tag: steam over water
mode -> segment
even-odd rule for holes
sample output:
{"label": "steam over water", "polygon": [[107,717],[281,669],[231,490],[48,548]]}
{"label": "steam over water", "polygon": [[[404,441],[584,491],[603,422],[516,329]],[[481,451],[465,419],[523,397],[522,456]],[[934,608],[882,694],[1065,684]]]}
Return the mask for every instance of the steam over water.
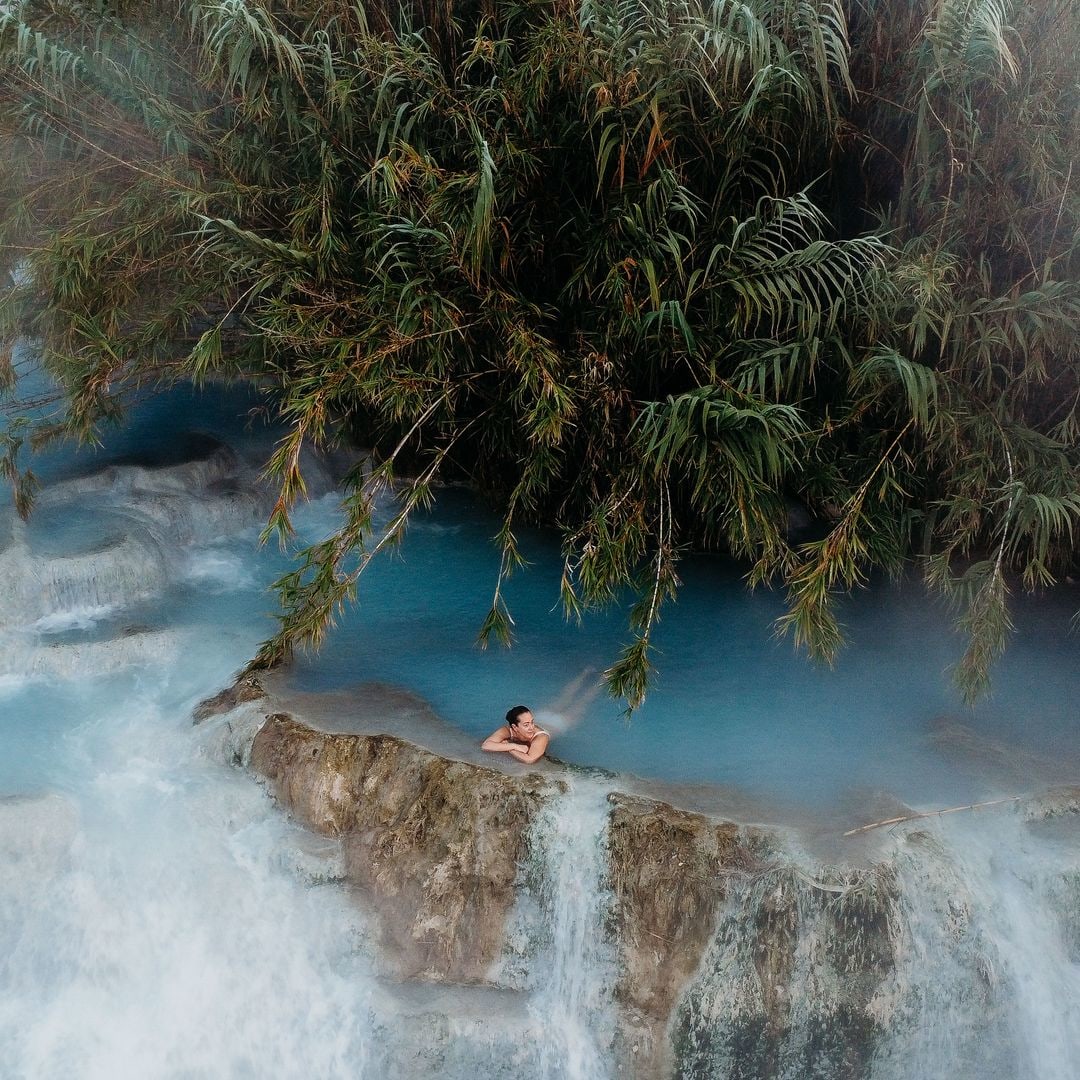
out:
{"label": "steam over water", "polygon": [[[408,686],[422,694],[441,714],[479,740],[491,732],[506,705],[523,700],[537,710],[560,759],[681,783],[723,784],[801,806],[826,807],[856,789],[887,791],[906,801],[949,806],[1080,776],[1080,637],[1070,626],[1080,606],[1080,588],[1068,584],[1049,594],[1013,597],[1017,631],[994,674],[993,695],[972,710],[963,705],[947,671],[963,652],[947,611],[914,580],[878,583],[840,605],[850,642],[833,669],[807,660],[773,635],[773,622],[783,611],[782,596],[745,590],[740,569],[719,559],[689,556],[679,565],[684,587],[656,629],[656,687],[628,725],[618,703],[596,692],[599,676],[627,637],[623,611],[587,615],[582,626],[567,625],[558,606],[561,560],[553,537],[529,532],[519,538],[533,565],[510,581],[505,591],[515,623],[515,648],[480,650],[474,646],[499,565],[492,539],[498,524],[459,492],[446,491],[434,516],[414,522],[401,556],[373,565],[359,599],[317,658],[300,658],[299,685],[314,689],[355,684],[362,655],[363,677]],[[312,536],[330,528],[334,507],[329,500],[311,508]]]}
{"label": "steam over water", "polygon": [[[229,681],[273,627],[267,585],[285,562],[256,543],[265,502],[255,467],[268,439],[233,422],[238,402],[181,396],[135,419],[110,452],[124,463],[51,458],[39,516],[24,526],[5,512],[0,533],[0,1078],[380,1077],[614,1077],[617,958],[606,829],[610,781],[581,774],[534,821],[505,953],[487,988],[394,985],[381,972],[366,915],[342,887],[339,852],[300,829],[230,757],[214,730],[191,727],[192,704]],[[417,523],[400,564],[379,567],[359,608],[320,659],[304,662],[297,679],[314,688],[380,678],[418,691],[470,735],[487,734],[507,705],[526,699],[547,719],[559,757],[679,782],[714,782],[824,818],[859,789],[874,788],[927,808],[1080,780],[1071,755],[1077,732],[1077,642],[1063,632],[1077,595],[1065,592],[1020,608],[1023,633],[1000,676],[997,698],[974,715],[962,712],[940,670],[957,649],[944,621],[916,590],[878,589],[852,603],[848,619],[859,642],[834,674],[811,667],[767,639],[775,598],[746,596],[734,574],[714,564],[689,563],[686,596],[664,625],[661,686],[645,712],[626,728],[591,683],[619,641],[618,619],[596,617],[576,632],[551,615],[550,541],[533,537],[537,568],[517,587],[518,651],[482,654],[469,648],[489,579],[491,521],[449,494],[439,515]],[[1080,1060],[1080,854],[1074,816],[1044,817],[1010,808],[941,819],[883,841],[889,887],[845,922],[860,893],[829,883],[792,833],[764,871],[732,880],[700,969],[672,1021],[673,1068],[685,1077],[1072,1078]],[[766,910],[795,938],[787,1028],[778,1049],[747,1019],[761,1003],[762,958],[750,935]],[[881,1031],[855,1061],[843,996],[866,949],[844,929],[869,919],[890,957],[868,999]],[[333,523],[332,494],[300,512],[301,533],[313,540]],[[231,447],[196,439],[194,463],[171,451],[190,429],[226,437]]]}

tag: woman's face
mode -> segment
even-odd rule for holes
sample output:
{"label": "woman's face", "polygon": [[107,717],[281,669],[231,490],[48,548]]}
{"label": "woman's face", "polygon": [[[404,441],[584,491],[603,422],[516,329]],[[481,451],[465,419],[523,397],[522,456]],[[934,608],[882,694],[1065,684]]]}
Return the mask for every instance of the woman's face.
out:
{"label": "woman's face", "polygon": [[534,737],[538,730],[531,712],[527,712],[521,714],[511,726],[511,732],[516,735],[526,740],[530,740]]}

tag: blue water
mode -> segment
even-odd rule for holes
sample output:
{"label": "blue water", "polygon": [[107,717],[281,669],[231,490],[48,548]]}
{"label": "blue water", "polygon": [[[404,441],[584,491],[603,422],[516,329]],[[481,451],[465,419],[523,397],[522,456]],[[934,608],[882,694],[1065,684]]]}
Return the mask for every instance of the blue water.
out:
{"label": "blue water", "polygon": [[[1037,597],[1016,597],[1017,632],[994,676],[994,696],[971,711],[962,704],[947,671],[963,650],[944,609],[914,580],[878,583],[843,602],[843,618],[851,642],[833,669],[809,660],[772,632],[784,600],[775,592],[746,590],[738,567],[724,559],[696,556],[681,563],[682,589],[655,632],[657,677],[645,705],[629,720],[599,686],[599,673],[614,660],[627,635],[624,610],[589,613],[580,626],[565,622],[558,604],[559,552],[555,537],[537,530],[519,537],[531,564],[505,590],[516,625],[514,648],[481,650],[474,644],[494,587],[499,557],[492,540],[499,522],[466,493],[452,488],[440,493],[435,511],[415,517],[401,552],[376,559],[362,580],[359,598],[317,656],[300,655],[292,677],[304,689],[336,688],[372,680],[400,685],[426,698],[440,714],[479,741],[497,726],[509,705],[527,703],[554,735],[550,752],[564,760],[678,782],[723,784],[795,802],[829,803],[852,789],[883,789],[916,803],[956,802],[1001,793],[1002,780],[936,749],[932,736],[942,719],[966,723],[982,737],[1002,741],[1032,754],[1068,762],[1080,736],[1080,638],[1070,632],[1070,618],[1080,607],[1080,588],[1066,585]],[[111,636],[128,624],[163,626],[185,635],[193,679],[208,688],[228,679],[272,631],[275,600],[266,586],[290,564],[274,545],[259,547],[254,528],[186,551],[182,572],[163,595],[119,611],[93,614],[90,626],[74,626],[63,640]],[[206,435],[223,437],[263,460],[275,431],[252,418],[264,401],[253,390],[210,388],[202,392],[177,390],[143,404],[95,451],[56,450],[34,461],[47,480],[86,472],[115,460],[174,462]],[[0,792],[18,790],[50,759],[49,745],[79,718],[78,699],[92,690],[37,684],[32,688],[0,679],[0,737],[23,750],[0,757]],[[26,533],[34,549],[55,558],[94,550],[125,533],[125,511],[89,502],[75,514],[65,507],[44,506]],[[330,495],[298,510],[299,539],[308,543],[328,533],[337,519],[336,499]]]}
{"label": "blue water", "polygon": [[[13,639],[0,637],[0,796],[45,791],[72,793],[83,789],[94,773],[99,736],[147,698],[186,728],[192,702],[231,679],[273,628],[273,603],[265,588],[285,563],[280,553],[260,550],[257,526],[244,531],[171,552],[174,571],[164,591],[99,610],[90,605],[57,611],[38,624],[30,616],[0,630],[14,633],[14,641],[48,648],[99,642],[139,629],[168,632],[176,638],[178,653],[156,668],[143,664],[72,679],[32,678],[4,663],[3,649]],[[250,388],[180,387],[136,403],[120,427],[105,427],[99,446],[54,445],[20,461],[32,467],[46,492],[50,484],[97,471],[111,464],[173,465],[221,440],[242,447],[257,460],[264,459],[276,433],[260,417],[263,396]],[[58,561],[105,550],[139,528],[139,515],[123,504],[92,495],[71,501],[41,502],[21,530],[32,553]],[[16,347],[20,401],[50,394],[48,382],[25,347]],[[15,523],[8,486],[0,483],[0,560]],[[0,409],[0,428],[11,415],[53,415],[55,403],[27,410],[17,400]]]}
{"label": "blue water", "polygon": [[[438,1002],[418,1014],[378,972],[372,929],[346,889],[324,885],[333,866],[220,743],[221,722],[192,727],[192,704],[229,681],[275,627],[269,583],[289,566],[287,555],[258,543],[259,523],[240,521],[212,484],[189,498],[169,482],[160,490],[141,485],[56,488],[25,531],[0,504],[0,749],[0,1076],[92,1079],[223,1076],[400,1076],[424,1060],[447,1077],[493,1076],[509,1064],[514,1076],[615,1075],[603,1052],[611,1033],[607,958],[604,843],[607,785],[573,777],[569,796],[550,802],[539,822],[553,902],[522,911],[550,928],[551,947],[536,956],[541,992],[517,1020],[489,1014],[489,999]],[[1018,634],[995,679],[995,697],[972,712],[962,708],[944,670],[961,650],[944,614],[915,583],[878,584],[847,601],[844,614],[853,642],[833,671],[808,661],[771,635],[783,598],[743,588],[738,568],[720,559],[688,558],[681,569],[685,587],[656,632],[658,680],[644,707],[628,723],[595,682],[626,636],[622,611],[596,613],[569,627],[557,609],[559,559],[554,537],[535,531],[520,538],[534,565],[508,587],[518,638],[512,651],[473,645],[494,584],[496,519],[456,489],[414,522],[399,557],[379,559],[321,655],[299,658],[292,678],[313,690],[379,680],[410,688],[479,742],[512,703],[528,703],[555,734],[551,750],[563,759],[670,780],[721,784],[801,807],[829,806],[855,788],[883,788],[911,802],[940,806],[1042,786],[1037,754],[1067,773],[1077,737],[1077,640],[1067,628],[1080,597],[1073,586],[1017,603]],[[964,1057],[983,1012],[988,971],[1015,1015],[999,1042],[1031,1066],[1022,1074],[1068,1080],[1080,1039],[1075,1004],[1080,983],[1067,938],[1075,906],[1061,891],[1077,863],[1012,816],[930,824],[959,862],[940,873],[938,846],[903,842],[910,873],[897,914],[906,936],[898,992],[917,1001],[914,1025],[898,1014],[895,1054],[876,1077],[972,1075]],[[177,391],[143,407],[92,454],[60,448],[38,462],[47,481],[80,475],[120,458],[177,462],[181,445],[214,433],[261,461],[275,431],[242,423],[258,394]],[[964,720],[981,740],[1000,739],[1010,773],[941,751],[932,736],[939,717]],[[334,495],[298,509],[297,526],[307,542],[325,535],[338,518]],[[970,972],[951,955],[989,941]],[[717,987],[752,978],[753,958],[745,974],[719,966]],[[800,942],[800,966],[830,946]],[[813,971],[797,992],[820,994]],[[1019,1075],[1006,1055],[994,1076]]]}
{"label": "blue water", "polygon": [[[1016,600],[1017,634],[995,675],[993,697],[972,710],[963,705],[947,671],[963,651],[946,611],[914,580],[878,584],[845,600],[842,617],[852,642],[833,669],[808,659],[772,632],[784,599],[773,591],[748,592],[736,565],[700,555],[680,566],[683,587],[655,633],[657,678],[644,706],[626,721],[621,704],[601,694],[582,706],[580,718],[555,735],[551,752],[565,760],[676,781],[723,783],[800,801],[829,799],[853,787],[883,788],[915,801],[978,795],[987,790],[985,777],[967,777],[935,750],[930,739],[943,718],[970,724],[983,736],[1015,742],[1042,756],[1069,755],[1080,732],[1080,639],[1070,632],[1070,618],[1080,605],[1076,586]],[[581,626],[566,623],[558,606],[559,557],[554,538],[533,532],[522,540],[533,566],[512,580],[506,595],[517,627],[514,648],[480,650],[473,644],[493,589],[499,559],[491,541],[498,522],[460,491],[443,492],[435,512],[414,522],[400,556],[373,564],[361,585],[359,602],[317,657],[302,658],[295,678],[303,687],[344,686],[366,678],[404,685],[426,697],[442,715],[479,739],[495,728],[507,706],[520,702],[544,712],[558,712],[564,689],[583,672],[592,684],[627,636],[622,610],[587,616]]]}
{"label": "blue water", "polygon": [[[153,387],[128,395],[129,407],[121,424],[105,424],[98,433],[99,444],[76,445],[69,441],[61,441],[20,460],[22,467],[31,466],[40,480],[46,483],[62,478],[99,469],[112,462],[138,461],[155,464],[168,464],[183,460],[209,436],[242,442],[254,448],[270,446],[276,429],[268,423],[267,398],[249,386],[223,386],[214,384],[197,389],[184,385],[165,390]],[[8,417],[21,415],[32,418],[56,419],[63,411],[49,377],[38,367],[34,351],[23,342],[13,349],[13,363],[19,383],[15,400],[0,403],[0,428],[4,427]],[[7,504],[7,485],[0,486],[0,506]]]}

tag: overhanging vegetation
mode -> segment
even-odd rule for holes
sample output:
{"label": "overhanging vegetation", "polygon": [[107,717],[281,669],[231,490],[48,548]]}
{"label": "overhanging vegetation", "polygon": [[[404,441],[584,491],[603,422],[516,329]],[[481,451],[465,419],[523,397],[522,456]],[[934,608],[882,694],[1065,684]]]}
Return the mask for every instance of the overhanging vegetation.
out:
{"label": "overhanging vegetation", "polygon": [[[259,379],[290,431],[268,465],[282,492],[267,531],[288,537],[291,507],[303,491],[299,448],[352,440],[376,447],[379,469],[349,476],[341,531],[307,550],[280,584],[282,624],[259,658],[271,663],[296,643],[318,643],[372,554],[396,539],[440,478],[467,477],[503,512],[501,570],[480,640],[512,636],[502,583],[521,563],[514,532],[523,521],[555,526],[564,539],[563,605],[570,616],[634,588],[630,643],[606,674],[613,692],[638,705],[648,685],[652,628],[678,587],[677,558],[689,546],[728,551],[747,562],[750,582],[784,587],[790,606],[780,626],[814,654],[829,660],[843,641],[833,601],[877,568],[896,573],[914,559],[933,586],[956,598],[970,643],[957,675],[969,698],[981,692],[1009,631],[1008,588],[1047,585],[1076,566],[1073,530],[1080,516],[1078,319],[1077,74],[1080,28],[1067,0],[826,1],[822,0],[490,0],[458,3],[174,2],[18,3],[0,19],[0,263],[23,270],[0,298],[0,339],[32,334],[70,402],[63,433],[86,439],[123,409],[125,396],[182,379]],[[397,478],[402,507],[386,534],[371,534],[372,498]],[[33,486],[14,461],[25,432],[6,435],[7,469],[28,512]],[[787,528],[793,502],[822,522],[818,538],[793,544]]]}

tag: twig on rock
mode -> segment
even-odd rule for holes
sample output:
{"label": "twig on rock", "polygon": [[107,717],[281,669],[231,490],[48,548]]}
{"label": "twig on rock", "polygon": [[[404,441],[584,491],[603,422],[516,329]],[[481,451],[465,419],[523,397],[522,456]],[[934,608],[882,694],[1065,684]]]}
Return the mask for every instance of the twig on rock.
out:
{"label": "twig on rock", "polygon": [[999,799],[969,804],[938,810],[908,814],[867,824],[844,832],[844,836],[859,834],[879,828],[914,820],[949,814],[965,810],[975,810],[985,807],[1019,801],[1026,796],[1019,795]]}

